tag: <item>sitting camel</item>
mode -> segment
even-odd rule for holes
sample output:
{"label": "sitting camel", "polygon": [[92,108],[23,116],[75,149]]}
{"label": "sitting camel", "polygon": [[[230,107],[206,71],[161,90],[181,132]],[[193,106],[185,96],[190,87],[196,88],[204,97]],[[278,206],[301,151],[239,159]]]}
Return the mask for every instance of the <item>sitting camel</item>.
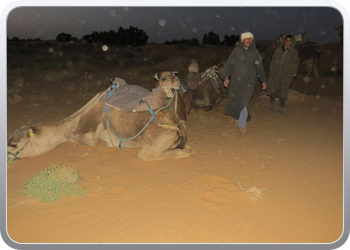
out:
{"label": "sitting camel", "polygon": [[219,68],[215,65],[201,74],[199,72],[199,67],[198,63],[195,59],[191,59],[187,65],[188,70],[188,74],[186,78],[186,83],[189,88],[193,91],[192,102],[192,107],[195,109],[200,109],[206,111],[210,111],[213,107],[221,102],[223,98],[223,85],[221,84],[221,80],[218,75]]}
{"label": "sitting camel", "polygon": [[[183,102],[178,108],[183,110],[182,113],[186,116],[184,120],[186,121],[186,118],[190,111],[192,107],[191,105],[192,105],[193,92],[188,88],[188,86],[180,82],[180,92],[183,98]],[[174,74],[173,72],[168,71],[164,71],[159,73],[159,77],[157,72],[155,75],[155,78],[156,82],[155,87],[161,86],[166,89],[170,89],[169,88],[168,86],[164,86],[166,83],[164,81],[160,81],[164,76]]]}
{"label": "sitting camel", "polygon": [[[10,136],[7,142],[7,149],[9,158],[22,158],[35,156],[46,152],[54,148],[60,144],[69,141],[91,146],[96,146],[99,140],[103,140],[111,147],[141,148],[138,152],[138,158],[147,161],[161,160],[169,158],[181,158],[188,157],[195,153],[187,143],[186,127],[184,120],[183,110],[179,109],[178,103],[183,102],[181,94],[179,94],[179,81],[177,77],[173,75],[165,75],[159,79],[160,85],[168,87],[162,87],[163,91],[155,90],[152,98],[148,98],[153,92],[146,96],[143,94],[144,98],[136,100],[138,106],[131,110],[125,110],[125,106],[121,108],[110,102],[115,92],[123,89],[123,84],[113,84],[109,89],[94,96],[87,104],[70,116],[60,121],[51,123],[44,123],[28,126],[24,126],[14,131]],[[163,106],[155,108],[151,106],[154,103],[159,106],[164,100],[152,102],[153,97],[166,99],[166,106]],[[124,89],[124,94],[128,92],[128,89]]]}

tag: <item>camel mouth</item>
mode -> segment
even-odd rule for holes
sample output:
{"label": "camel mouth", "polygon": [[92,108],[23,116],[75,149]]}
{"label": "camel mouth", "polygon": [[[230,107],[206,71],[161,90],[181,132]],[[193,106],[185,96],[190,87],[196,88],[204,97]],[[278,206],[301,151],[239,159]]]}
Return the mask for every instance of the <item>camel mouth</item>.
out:
{"label": "camel mouth", "polygon": [[11,162],[19,158],[18,157],[16,154],[15,154],[8,151],[7,152],[7,161],[10,162],[11,160]]}

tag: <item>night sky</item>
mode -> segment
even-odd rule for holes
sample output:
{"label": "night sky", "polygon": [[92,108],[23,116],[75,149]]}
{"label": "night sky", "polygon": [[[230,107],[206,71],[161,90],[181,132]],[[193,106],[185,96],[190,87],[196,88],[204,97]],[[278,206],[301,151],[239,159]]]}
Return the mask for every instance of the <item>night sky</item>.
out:
{"label": "night sky", "polygon": [[119,27],[127,28],[133,26],[146,32],[149,37],[148,42],[163,43],[167,41],[196,38],[201,42],[205,33],[213,32],[220,35],[222,41],[225,35],[237,35],[248,30],[254,33],[257,40],[274,39],[281,34],[291,33],[295,35],[305,32],[309,32],[309,39],[317,43],[335,43],[341,40],[334,30],[338,26],[344,23],[340,12],[332,7],[123,7],[19,7],[9,13],[7,24],[7,38],[17,37],[21,39],[30,39],[39,38],[43,40],[53,40],[60,33],[67,33],[79,39],[95,31],[99,32],[113,30],[117,31]]}

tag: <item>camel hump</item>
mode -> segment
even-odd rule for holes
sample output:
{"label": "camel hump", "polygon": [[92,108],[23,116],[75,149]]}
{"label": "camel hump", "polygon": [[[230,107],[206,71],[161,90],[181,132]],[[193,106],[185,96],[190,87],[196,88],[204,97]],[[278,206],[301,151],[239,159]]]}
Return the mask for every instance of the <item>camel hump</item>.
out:
{"label": "camel hump", "polygon": [[[149,110],[149,105],[151,109],[157,109],[167,104],[166,95],[162,87],[158,87],[152,90],[152,92],[140,86],[134,85],[125,84],[113,84],[109,89],[111,90],[107,92],[105,103],[108,109],[113,108],[120,109],[126,111],[144,111]],[[140,102],[145,99],[148,102]]]}

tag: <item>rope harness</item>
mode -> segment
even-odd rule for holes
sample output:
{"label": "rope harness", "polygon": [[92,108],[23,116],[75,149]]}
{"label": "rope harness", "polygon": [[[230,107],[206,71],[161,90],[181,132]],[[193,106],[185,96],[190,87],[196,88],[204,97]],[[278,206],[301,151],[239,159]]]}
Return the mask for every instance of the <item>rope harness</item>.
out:
{"label": "rope harness", "polygon": [[[137,137],[155,120],[161,125],[165,125],[155,117],[158,112],[163,109],[167,109],[173,101],[174,98],[176,93],[179,89],[179,88],[173,89],[176,91],[174,91],[172,96],[169,102],[166,106],[162,107],[155,111],[152,110],[149,104],[145,98],[141,99],[139,102],[140,104],[144,103],[148,105],[148,110],[152,116],[148,122],[145,125],[136,135],[129,138],[122,138],[115,128],[110,120],[108,115],[109,111],[108,107],[105,108],[105,119],[103,123],[104,125],[104,129],[107,130],[108,126],[109,125],[111,129],[112,129],[114,133],[120,140],[119,144],[119,148],[125,149],[125,142],[130,141],[136,138]],[[112,85],[111,90],[107,90],[107,95],[105,99],[106,100],[112,96],[114,90],[118,88],[118,86],[116,85]],[[114,106],[109,104],[108,105],[113,107],[118,108]],[[114,146],[112,138],[110,137],[112,143]],[[107,104],[106,101],[105,104]]]}
{"label": "rope harness", "polygon": [[209,79],[210,79],[217,93],[221,92],[219,88],[223,81],[219,78],[218,74],[219,70],[218,66],[215,65],[209,68],[201,74],[201,82],[203,82]]}
{"label": "rope harness", "polygon": [[18,159],[18,155],[28,144],[31,139],[34,135],[34,133],[29,133],[30,135],[30,137],[23,147],[16,152],[14,153],[10,153],[12,152],[7,151],[7,154],[10,155],[14,156],[14,160],[17,160]]}

